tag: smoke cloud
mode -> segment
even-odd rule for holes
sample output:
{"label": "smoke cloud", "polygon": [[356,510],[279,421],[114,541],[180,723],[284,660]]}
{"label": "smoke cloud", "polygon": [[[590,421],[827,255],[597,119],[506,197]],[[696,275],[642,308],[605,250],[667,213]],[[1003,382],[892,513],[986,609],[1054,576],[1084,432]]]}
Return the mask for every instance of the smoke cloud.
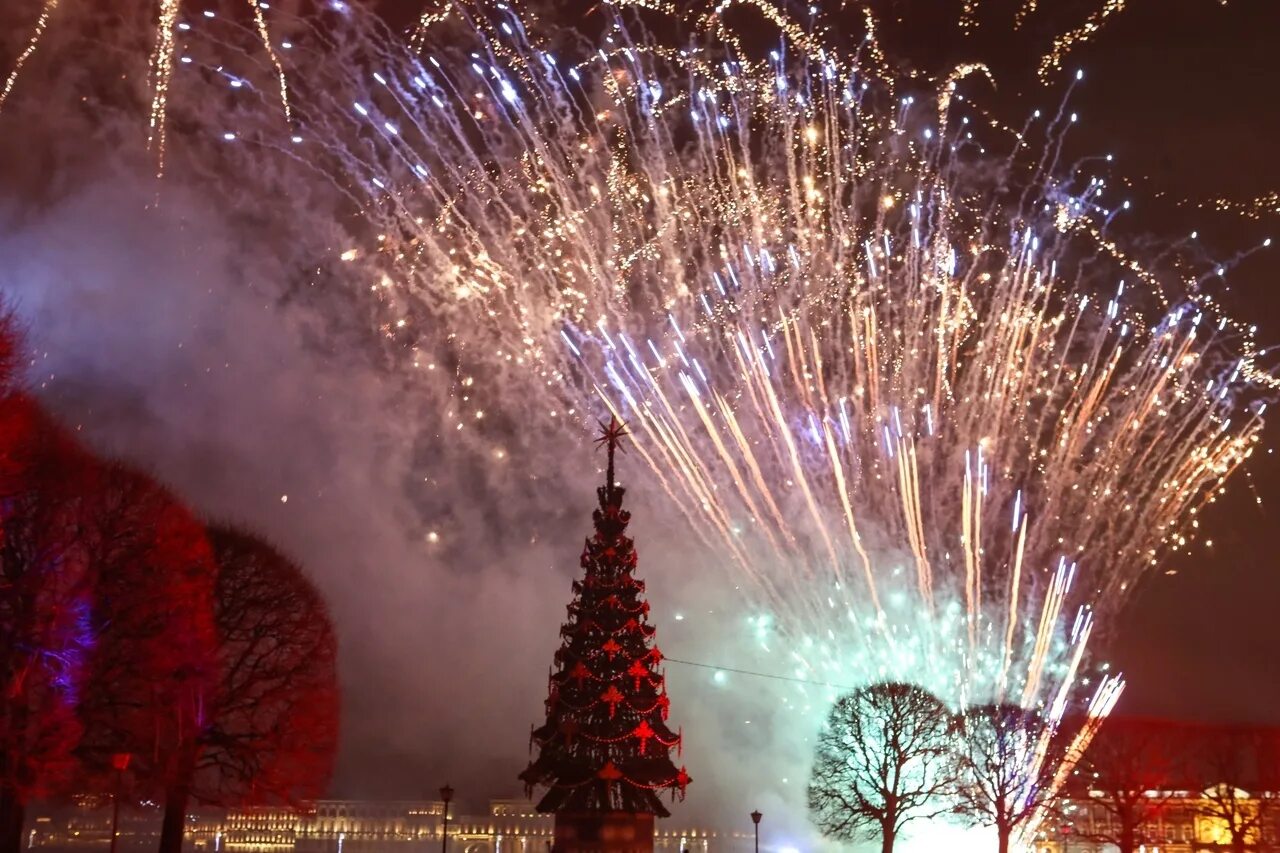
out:
{"label": "smoke cloud", "polygon": [[[603,466],[580,423],[537,427],[520,387],[476,388],[493,402],[493,423],[461,429],[447,416],[459,379],[445,371],[410,381],[387,369],[372,321],[336,262],[342,232],[321,189],[299,187],[296,199],[254,198],[252,179],[236,187],[208,180],[215,167],[174,146],[166,179],[157,183],[136,108],[143,68],[134,59],[119,90],[92,78],[96,56],[87,69],[59,63],[87,36],[51,30],[0,122],[0,289],[27,326],[30,387],[96,451],[143,465],[209,519],[231,521],[263,534],[300,562],[328,600],[338,629],[344,717],[335,795],[361,798],[430,797],[446,781],[457,787],[465,811],[478,811],[490,796],[519,796],[518,774],[527,760],[529,726],[543,717],[546,681]],[[669,665],[672,719],[688,736],[683,757],[695,781],[680,818],[747,830],[752,807],[768,813],[773,837],[785,846],[807,836],[800,803],[805,732],[776,711],[778,691],[795,686],[709,668]],[[660,646],[669,657],[719,666],[782,670],[746,647],[744,602],[715,556],[699,549],[633,454],[619,462]],[[780,760],[780,737],[796,749]]]}

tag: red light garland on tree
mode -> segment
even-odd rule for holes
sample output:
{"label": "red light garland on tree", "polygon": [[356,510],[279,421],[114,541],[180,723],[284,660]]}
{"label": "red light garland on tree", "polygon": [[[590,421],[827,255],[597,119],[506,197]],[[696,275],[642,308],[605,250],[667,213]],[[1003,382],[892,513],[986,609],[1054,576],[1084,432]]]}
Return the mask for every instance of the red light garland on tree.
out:
{"label": "red light garland on tree", "polygon": [[670,705],[663,675],[657,671],[663,654],[651,643],[656,630],[648,623],[649,604],[642,598],[646,585],[634,576],[637,559],[632,540],[624,534],[631,515],[621,508],[624,490],[614,482],[615,453],[626,429],[612,419],[598,441],[608,449],[606,484],[597,489],[599,505],[593,514],[595,533],[587,542],[580,561],[585,575],[573,584],[574,599],[568,606],[568,620],[561,628],[562,645],[555,655],[557,670],[551,675],[545,723],[531,734],[539,753],[520,776],[528,788],[545,785],[548,789],[537,806],[541,812],[621,811],[661,816],[670,814],[657,795],[665,789],[682,798],[690,778],[671,761],[670,750],[681,746],[681,737],[665,725]]}

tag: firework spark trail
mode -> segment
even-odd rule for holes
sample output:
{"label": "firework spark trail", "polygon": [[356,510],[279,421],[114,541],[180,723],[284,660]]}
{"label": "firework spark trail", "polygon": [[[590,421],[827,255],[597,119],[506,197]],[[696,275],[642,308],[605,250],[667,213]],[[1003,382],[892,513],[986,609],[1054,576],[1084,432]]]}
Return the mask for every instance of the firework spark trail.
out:
{"label": "firework spark trail", "polygon": [[[756,72],[730,48],[685,56],[633,38],[576,64],[561,64],[529,43],[516,16],[476,14],[478,40],[466,61],[408,54],[379,74],[373,92],[348,78],[339,84],[356,107],[311,128],[368,188],[367,211],[381,234],[406,318],[447,308],[468,318],[468,333],[553,384],[603,395],[610,408],[629,418],[670,493],[763,589],[780,624],[821,634],[839,613],[903,585],[875,562],[915,565],[911,594],[927,611],[955,598],[964,603],[965,689],[1002,691],[1012,673],[1024,704],[1053,706],[1082,660],[1084,641],[1064,644],[1061,616],[1089,603],[1099,618],[1113,615],[1142,570],[1185,542],[1183,529],[1256,442],[1261,408],[1241,409],[1249,387],[1261,382],[1242,328],[1214,315],[1210,299],[1122,254],[1095,221],[1108,220],[1097,181],[1077,190],[1050,177],[1060,140],[1047,136],[1044,157],[999,181],[1026,184],[1031,202],[1006,209],[984,187],[966,187],[970,132],[930,124],[924,107],[876,105],[884,91],[860,85],[887,72],[828,56],[763,63]],[[350,143],[351,134],[371,134],[388,156],[374,159]],[[1079,272],[1083,254],[1110,262],[1113,277]],[[767,542],[768,568],[739,542],[754,535]],[[934,115],[956,107],[950,78]],[[989,520],[1013,514],[1007,530]],[[1152,304],[1169,309],[1151,321]],[[568,348],[544,345],[562,335]]]}
{"label": "firework spark trail", "polygon": [[[1045,130],[1042,153],[995,163],[971,137],[980,123],[948,78],[933,105],[889,94],[886,69],[805,51],[799,39],[766,63],[748,63],[728,39],[683,52],[631,35],[618,20],[611,45],[568,64],[533,45],[515,12],[470,10],[470,41],[463,51],[421,35],[422,57],[380,43],[373,82],[326,72],[331,102],[305,105],[318,146],[363,188],[362,212],[380,247],[366,262],[394,284],[385,295],[411,329],[443,316],[500,370],[538,382],[567,411],[604,406],[630,421],[643,457],[707,543],[718,543],[770,617],[754,623],[763,642],[788,639],[797,673],[833,684],[892,677],[919,681],[955,704],[1004,698],[1042,711],[1050,721],[1027,756],[1029,774],[1048,752],[1046,740],[1072,706],[1102,717],[1121,689],[1109,674],[1085,695],[1088,642],[1144,572],[1187,542],[1188,527],[1257,442],[1263,407],[1249,403],[1273,384],[1255,368],[1247,329],[1220,316],[1196,282],[1147,268],[1107,236],[1101,182],[1054,178],[1061,134]],[[1086,725],[1073,747],[1083,749],[1093,728]]]}
{"label": "firework spark trail", "polygon": [[[872,37],[851,52],[835,52],[770,6],[782,43],[768,60],[754,60],[714,13],[684,44],[658,38],[612,7],[603,42],[563,60],[514,8],[463,5],[426,17],[409,44],[355,11],[325,25],[296,21],[312,46],[270,55],[275,81],[297,120],[297,138],[279,141],[279,123],[238,113],[234,134],[248,159],[286,152],[353,202],[351,276],[373,282],[391,336],[416,366],[425,352],[465,353],[471,370],[495,388],[523,387],[562,422],[602,408],[630,421],[638,452],[702,541],[720,550],[756,610],[748,629],[770,650],[783,641],[798,676],[835,685],[894,678],[916,681],[955,705],[1004,698],[1045,713],[1047,738],[1072,708],[1097,721],[1113,706],[1123,683],[1089,663],[1088,640],[1115,617],[1134,581],[1188,542],[1200,510],[1255,448],[1273,381],[1258,369],[1250,330],[1222,316],[1196,276],[1150,267],[1110,237],[1104,179],[1058,168],[1065,110],[1012,136],[982,116],[959,87],[976,66],[956,70],[930,93],[903,96]],[[165,0],[155,60],[152,130],[163,133],[177,3]],[[1094,722],[1077,734],[1073,755],[1087,745]],[[1044,761],[1043,742],[1026,760]]]}
{"label": "firework spark trail", "polygon": [[1063,61],[1068,53],[1097,34],[1108,18],[1123,11],[1128,0],[1106,0],[1100,8],[1094,12],[1079,26],[1055,38],[1052,50],[1042,58],[1038,72],[1042,78],[1046,77],[1052,72],[1060,69]]}
{"label": "firework spark trail", "polygon": [[293,122],[292,112],[289,99],[287,80],[280,58],[273,45],[271,36],[260,0],[248,0],[254,16],[254,24],[264,50],[268,56],[276,72],[280,101],[286,123],[291,126]]}
{"label": "firework spark trail", "polygon": [[[149,65],[149,84],[151,99],[147,145],[156,158],[156,177],[163,177],[166,165],[168,123],[171,85],[178,42],[175,32],[179,28],[181,14],[184,9],[183,0],[161,0]],[[274,70],[280,105],[286,125],[292,127],[293,119],[288,83],[284,66],[274,44],[265,14],[266,6],[259,0],[247,0],[253,19],[253,29]],[[209,18],[217,16],[210,10],[205,10],[204,17]],[[43,15],[36,40],[43,28]],[[190,31],[191,25],[183,23],[182,27]],[[51,6],[56,4],[57,0],[49,0]],[[243,83],[236,78],[232,78],[234,83]],[[34,50],[34,38],[29,50]],[[18,69],[14,68],[13,77],[17,75]],[[0,107],[4,97],[0,96]]]}
{"label": "firework spark trail", "polygon": [[[1222,198],[1216,198],[1206,202],[1197,203],[1196,207],[1209,208],[1218,211],[1235,213],[1245,218],[1257,220],[1267,216],[1280,216],[1280,192],[1272,191],[1254,199],[1242,202],[1237,200]],[[1184,205],[1192,202],[1184,201]]]}
{"label": "firework spark trail", "polygon": [[25,64],[37,50],[48,25],[51,16],[58,6],[59,0],[45,0],[32,34],[25,47],[18,56],[11,71],[0,90],[0,110],[2,110],[7,99],[12,91]]}
{"label": "firework spark trail", "polygon": [[155,42],[151,56],[149,78],[152,95],[147,142],[148,148],[154,152],[157,160],[157,176],[163,175],[165,164],[169,90],[172,76],[175,45],[174,33],[182,0],[161,0]]}
{"label": "firework spark trail", "polygon": [[[169,94],[176,43],[174,28],[184,7],[181,0],[161,0],[150,64],[149,81],[152,94],[147,144],[156,157],[158,175],[163,176],[165,167]],[[821,37],[826,33],[796,22],[767,0],[724,0],[702,16],[701,24],[741,53],[741,42],[723,22],[724,13],[736,5],[750,5],[774,24],[783,35],[814,56],[825,53]],[[1097,35],[1109,18],[1123,11],[1127,0],[1106,0],[1080,24],[1056,37],[1049,51],[1040,58],[1039,75],[1043,80],[1061,69],[1063,60],[1076,47]],[[272,42],[264,8],[258,0],[247,0],[263,50],[275,69],[280,102],[286,123],[292,125],[293,119],[285,68]],[[0,109],[2,109],[26,63],[37,49],[59,0],[45,0],[32,35],[0,90]],[[428,46],[431,29],[448,21],[458,10],[446,2],[438,8],[424,8],[408,41],[413,50],[419,53]],[[878,19],[870,5],[860,7],[867,29],[866,43],[878,69],[883,70],[887,64],[875,37]],[[962,0],[959,30],[968,33],[978,26],[979,0]],[[616,5],[660,10],[672,17],[680,16],[677,5],[646,0],[617,0]],[[1026,0],[1018,9],[1012,21],[1016,30],[1038,9],[1037,0]],[[954,73],[960,77],[981,66],[963,66]],[[334,1],[332,8],[350,12],[346,3]],[[946,122],[947,105],[944,97],[941,110],[943,126]]]}

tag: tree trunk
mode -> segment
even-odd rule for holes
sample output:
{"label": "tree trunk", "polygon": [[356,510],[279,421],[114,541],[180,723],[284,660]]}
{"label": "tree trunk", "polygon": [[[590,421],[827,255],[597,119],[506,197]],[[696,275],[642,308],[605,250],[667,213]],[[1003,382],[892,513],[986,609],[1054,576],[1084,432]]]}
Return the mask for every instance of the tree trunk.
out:
{"label": "tree trunk", "polygon": [[997,827],[998,835],[998,853],[1009,853],[1010,847],[1010,841],[1011,829],[1004,827]]}
{"label": "tree trunk", "polygon": [[184,780],[170,787],[166,793],[158,853],[181,853],[184,839],[186,814],[190,796],[190,781]]}
{"label": "tree trunk", "polygon": [[1136,853],[1137,848],[1136,833],[1130,829],[1121,830],[1117,843],[1118,853]]}
{"label": "tree trunk", "polygon": [[892,830],[882,832],[882,853],[893,853],[895,841],[895,836]]}
{"label": "tree trunk", "polygon": [[15,791],[9,790],[0,790],[0,853],[20,853],[22,846],[22,834],[24,826],[25,809],[22,801]]}
{"label": "tree trunk", "polygon": [[172,766],[170,781],[165,793],[164,809],[158,853],[182,853],[186,823],[186,819],[200,746],[192,741],[180,745],[176,764]]}

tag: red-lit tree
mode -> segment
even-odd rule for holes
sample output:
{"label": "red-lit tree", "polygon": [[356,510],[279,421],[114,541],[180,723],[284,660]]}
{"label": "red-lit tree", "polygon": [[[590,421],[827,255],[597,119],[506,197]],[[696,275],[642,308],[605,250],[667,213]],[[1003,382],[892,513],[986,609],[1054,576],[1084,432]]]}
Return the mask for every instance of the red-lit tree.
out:
{"label": "red-lit tree", "polygon": [[19,329],[16,317],[10,309],[7,302],[0,300],[0,393],[7,396],[15,392],[20,359],[23,348],[23,337]]}
{"label": "red-lit tree", "polygon": [[297,567],[257,539],[230,530],[215,530],[216,558],[203,525],[177,498],[149,477],[120,463],[95,461],[32,401],[11,389],[17,347],[11,319],[0,312],[0,853],[19,853],[25,803],[74,781],[87,788],[113,787],[126,762],[137,791],[165,802],[161,853],[180,853],[190,799],[221,802],[289,801],[319,794],[330,775],[337,723],[334,634],[324,604]]}
{"label": "red-lit tree", "polygon": [[112,462],[96,465],[81,536],[92,579],[94,648],[88,659],[87,680],[79,710],[86,732],[78,750],[89,785],[114,778],[113,755],[131,753],[130,771],[141,792],[166,802],[166,816],[162,825],[161,850],[178,851],[181,846],[190,779],[204,733],[216,708],[214,691],[216,638],[213,615],[216,567],[203,525],[173,494],[146,475],[123,464]]}
{"label": "red-lit tree", "polygon": [[339,721],[335,634],[324,600],[299,567],[259,538],[231,528],[215,526],[208,531],[218,569],[215,618],[219,642],[215,710],[204,733],[192,791],[198,799],[225,805],[268,802],[291,802],[321,796],[331,776]]}
{"label": "red-lit tree", "polygon": [[1078,763],[1066,787],[1072,805],[1084,805],[1089,809],[1083,820],[1073,821],[1072,835],[1097,844],[1114,845],[1119,853],[1136,853],[1140,847],[1159,841],[1154,830],[1163,809],[1185,778],[1185,767],[1179,766],[1179,751],[1186,748],[1187,732],[1185,728],[1150,720],[1112,718],[1105,721]]}
{"label": "red-lit tree", "polygon": [[[84,654],[92,638],[87,619],[90,604],[85,560],[78,548],[79,505],[88,458],[71,439],[27,396],[6,391],[0,402],[0,853],[19,852],[25,805],[31,798],[48,794],[71,776],[75,765],[73,751],[82,733],[74,710],[82,680]],[[6,330],[0,332],[0,341],[7,340]]]}
{"label": "red-lit tree", "polygon": [[1194,759],[1211,786],[1200,793],[1197,813],[1220,832],[1218,848],[1236,853],[1269,849],[1276,815],[1280,812],[1280,755],[1280,729],[1232,726],[1220,729],[1201,739]]}
{"label": "red-lit tree", "polygon": [[299,568],[257,538],[226,528],[205,529],[167,493],[145,477],[119,465],[109,465],[99,477],[90,536],[97,636],[82,713],[87,731],[80,749],[89,778],[110,779],[113,755],[134,753],[129,771],[140,791],[163,800],[160,853],[177,853],[181,848],[186,816],[192,801],[233,805],[255,802],[290,802],[321,794],[330,776],[337,730],[336,644],[325,604]]}
{"label": "red-lit tree", "polygon": [[624,534],[631,514],[622,508],[624,490],[614,482],[614,455],[625,430],[615,421],[605,428],[600,441],[608,447],[608,466],[605,485],[597,489],[599,505],[593,514],[595,533],[587,541],[580,561],[585,575],[573,584],[574,599],[568,606],[568,619],[561,629],[562,645],[555,655],[556,670],[550,680],[546,722],[531,734],[539,753],[520,776],[529,788],[546,785],[547,790],[538,805],[539,812],[555,812],[560,814],[618,812],[650,816],[670,814],[658,796],[663,790],[682,797],[690,777],[672,762],[669,751],[680,746],[681,738],[666,725],[669,705],[663,675],[657,670],[663,656],[652,640],[655,630],[648,622],[649,606],[644,597],[645,583],[634,576],[637,559],[632,540]]}

